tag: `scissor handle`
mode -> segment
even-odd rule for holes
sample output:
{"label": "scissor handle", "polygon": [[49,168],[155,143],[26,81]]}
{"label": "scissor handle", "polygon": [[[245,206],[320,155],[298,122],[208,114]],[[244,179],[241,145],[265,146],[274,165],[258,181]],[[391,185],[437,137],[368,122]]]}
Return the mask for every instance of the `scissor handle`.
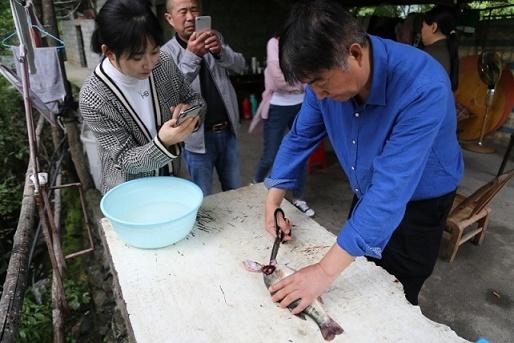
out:
{"label": "scissor handle", "polygon": [[276,208],[274,212],[274,218],[275,224],[276,236],[282,241],[284,237],[284,234],[280,227],[278,223],[278,213],[281,213],[284,220],[285,221],[286,219],[284,211],[280,208]]}

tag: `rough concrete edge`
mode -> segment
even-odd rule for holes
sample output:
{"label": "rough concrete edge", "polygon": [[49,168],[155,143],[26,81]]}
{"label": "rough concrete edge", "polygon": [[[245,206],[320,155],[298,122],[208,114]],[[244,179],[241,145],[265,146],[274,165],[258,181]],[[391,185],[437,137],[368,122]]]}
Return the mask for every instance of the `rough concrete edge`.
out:
{"label": "rough concrete edge", "polygon": [[89,215],[94,219],[90,221],[94,226],[94,230],[93,234],[98,238],[99,238],[102,245],[101,247],[96,246],[94,250],[102,249],[102,253],[97,255],[102,256],[103,260],[99,262],[106,262],[105,265],[109,266],[109,270],[112,276],[112,286],[113,294],[116,306],[114,307],[118,309],[123,317],[125,330],[129,342],[136,342],[133,330],[129,320],[129,316],[126,308],[126,304],[123,300],[123,296],[119,284],[117,273],[113,265],[111,256],[107,244],[103,228],[101,223],[103,216],[99,207],[101,196],[97,190],[93,189],[94,190],[88,190],[86,194],[86,198],[89,205]]}
{"label": "rough concrete edge", "polygon": [[123,294],[120,286],[118,277],[116,269],[114,267],[112,257],[108,248],[107,242],[104,231],[101,222],[108,219],[102,218],[95,221],[98,228],[99,236],[101,239],[103,247],[103,254],[104,258],[108,263],[113,279],[112,278],[114,300],[116,301],[116,306],[120,311],[125,322],[126,331],[129,342],[137,342],[135,338],[134,332],[129,319],[129,315],[126,307],[126,303],[123,299]]}

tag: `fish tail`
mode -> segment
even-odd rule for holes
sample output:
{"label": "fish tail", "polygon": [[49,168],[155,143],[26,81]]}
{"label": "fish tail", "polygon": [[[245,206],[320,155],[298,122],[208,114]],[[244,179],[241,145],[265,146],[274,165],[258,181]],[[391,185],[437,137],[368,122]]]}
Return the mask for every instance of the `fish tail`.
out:
{"label": "fish tail", "polygon": [[321,332],[323,337],[326,341],[330,341],[334,339],[336,335],[340,335],[344,332],[343,328],[336,322],[331,318],[329,316],[329,319],[323,323],[320,327]]}

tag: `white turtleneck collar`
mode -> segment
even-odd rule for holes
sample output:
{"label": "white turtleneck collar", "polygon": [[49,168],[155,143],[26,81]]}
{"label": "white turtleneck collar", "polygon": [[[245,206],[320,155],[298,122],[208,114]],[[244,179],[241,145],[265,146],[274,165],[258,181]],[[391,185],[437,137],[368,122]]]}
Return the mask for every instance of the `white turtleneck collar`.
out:
{"label": "white turtleneck collar", "polygon": [[102,66],[106,74],[118,83],[122,83],[125,86],[130,87],[135,85],[141,80],[124,74],[113,65],[109,59],[110,58],[105,58]]}
{"label": "white turtleneck collar", "polygon": [[156,125],[156,120],[154,110],[149,78],[142,80],[126,75],[121,72],[112,64],[108,58],[105,58],[102,63],[102,67],[105,74],[110,77],[124,95],[127,100],[134,110],[135,114],[141,119],[148,131],[151,137],[155,136],[157,134]]}

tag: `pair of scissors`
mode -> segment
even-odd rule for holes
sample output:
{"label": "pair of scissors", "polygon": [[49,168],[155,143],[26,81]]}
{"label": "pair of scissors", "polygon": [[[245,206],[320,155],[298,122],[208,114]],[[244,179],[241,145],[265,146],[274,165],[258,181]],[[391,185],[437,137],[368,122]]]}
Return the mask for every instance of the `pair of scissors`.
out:
{"label": "pair of scissors", "polygon": [[270,265],[276,263],[276,256],[277,256],[280,245],[284,240],[284,232],[282,231],[280,226],[278,222],[278,215],[281,214],[283,219],[286,224],[287,220],[285,216],[284,212],[281,208],[277,208],[274,212],[274,218],[276,237],[273,246],[270,259]]}
{"label": "pair of scissors", "polygon": [[281,214],[283,219],[286,224],[287,220],[285,216],[284,212],[281,208],[277,208],[274,213],[274,217],[276,237],[273,245],[269,264],[262,267],[262,272],[267,275],[272,275],[276,268],[276,258],[280,245],[283,241],[284,237],[284,233],[281,229],[278,223],[278,215]]}

